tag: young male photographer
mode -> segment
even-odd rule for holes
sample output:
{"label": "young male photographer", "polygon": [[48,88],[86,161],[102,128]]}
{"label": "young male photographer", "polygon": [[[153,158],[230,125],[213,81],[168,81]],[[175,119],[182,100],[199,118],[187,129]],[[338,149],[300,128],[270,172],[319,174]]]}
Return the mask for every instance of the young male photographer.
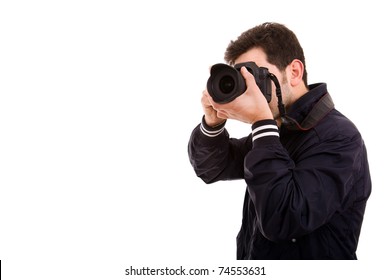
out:
{"label": "young male photographer", "polygon": [[[268,103],[255,78],[246,67],[239,67],[246,84],[245,92],[227,103],[214,101],[208,89],[204,91],[201,100],[204,111],[202,122],[193,130],[188,147],[190,161],[197,175],[208,184],[222,180],[244,179],[247,186],[244,200],[242,226],[237,237],[237,259],[357,259],[356,252],[367,200],[371,192],[371,182],[365,145],[359,132],[352,122],[334,108],[325,83],[308,85],[304,53],[294,33],[282,24],[274,23],[264,23],[243,33],[226,48],[225,61],[232,66],[240,63],[255,62],[258,67],[264,67],[277,78],[280,85],[279,95],[276,90],[277,81],[272,83],[272,100]],[[249,136],[239,139],[230,138],[225,126],[226,119],[235,119],[252,125],[252,132]]]}

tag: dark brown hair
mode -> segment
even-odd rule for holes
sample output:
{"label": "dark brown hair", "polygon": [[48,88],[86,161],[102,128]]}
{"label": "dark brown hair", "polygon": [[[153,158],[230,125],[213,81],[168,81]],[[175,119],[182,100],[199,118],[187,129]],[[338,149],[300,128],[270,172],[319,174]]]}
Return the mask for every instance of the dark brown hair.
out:
{"label": "dark brown hair", "polygon": [[302,48],[295,34],[283,24],[267,22],[254,27],[242,33],[235,41],[231,41],[226,50],[225,55],[225,60],[229,65],[234,65],[236,60],[239,56],[253,48],[259,47],[264,51],[267,56],[267,61],[271,64],[275,65],[280,71],[284,71],[287,66],[295,59],[300,60],[304,66],[303,81],[307,87],[307,74],[304,53]]}

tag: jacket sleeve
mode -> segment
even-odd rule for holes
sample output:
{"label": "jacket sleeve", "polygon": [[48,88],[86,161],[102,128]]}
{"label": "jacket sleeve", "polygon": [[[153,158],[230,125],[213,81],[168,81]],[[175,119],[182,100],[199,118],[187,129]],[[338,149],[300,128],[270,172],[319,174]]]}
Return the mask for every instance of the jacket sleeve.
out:
{"label": "jacket sleeve", "polygon": [[212,183],[221,180],[225,180],[244,179],[244,160],[245,156],[252,146],[251,137],[245,137],[240,139],[230,138],[224,123],[214,127],[211,127],[206,124],[203,117],[202,122],[193,131],[190,138],[188,146],[188,153],[190,162],[194,169],[197,176],[207,183]]}
{"label": "jacket sleeve", "polygon": [[[350,201],[351,197],[356,198],[356,190],[352,190],[361,165],[362,138],[358,135],[352,138],[341,135],[326,139],[316,140],[312,145],[301,150],[301,154],[293,161],[288,153],[282,145],[279,139],[277,126],[273,120],[256,122],[252,127],[253,148],[248,154],[245,161],[245,179],[248,185],[248,191],[255,208],[260,231],[267,238],[272,241],[290,240],[299,237],[312,231],[327,223],[334,213],[341,211]],[[311,132],[315,138],[315,132]]]}

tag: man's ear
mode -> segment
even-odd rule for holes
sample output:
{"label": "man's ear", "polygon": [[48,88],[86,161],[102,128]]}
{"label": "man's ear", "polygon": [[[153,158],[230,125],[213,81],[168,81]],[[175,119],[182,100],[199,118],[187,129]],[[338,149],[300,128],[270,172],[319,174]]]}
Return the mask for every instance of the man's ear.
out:
{"label": "man's ear", "polygon": [[304,71],[304,67],[303,63],[299,60],[298,59],[294,59],[290,64],[288,68],[289,68],[290,85],[294,87],[301,83],[302,81]]}

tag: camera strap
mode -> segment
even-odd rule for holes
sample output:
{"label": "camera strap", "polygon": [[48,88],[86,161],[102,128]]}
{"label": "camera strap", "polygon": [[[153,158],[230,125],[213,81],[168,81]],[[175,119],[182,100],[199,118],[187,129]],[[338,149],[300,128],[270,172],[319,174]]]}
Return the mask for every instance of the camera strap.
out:
{"label": "camera strap", "polygon": [[303,121],[299,123],[294,119],[286,115],[282,116],[282,121],[284,125],[285,125],[287,129],[296,130],[300,130],[304,131],[308,130],[312,128],[316,125],[334,108],[334,104],[332,99],[328,92],[312,107],[309,113]]}

